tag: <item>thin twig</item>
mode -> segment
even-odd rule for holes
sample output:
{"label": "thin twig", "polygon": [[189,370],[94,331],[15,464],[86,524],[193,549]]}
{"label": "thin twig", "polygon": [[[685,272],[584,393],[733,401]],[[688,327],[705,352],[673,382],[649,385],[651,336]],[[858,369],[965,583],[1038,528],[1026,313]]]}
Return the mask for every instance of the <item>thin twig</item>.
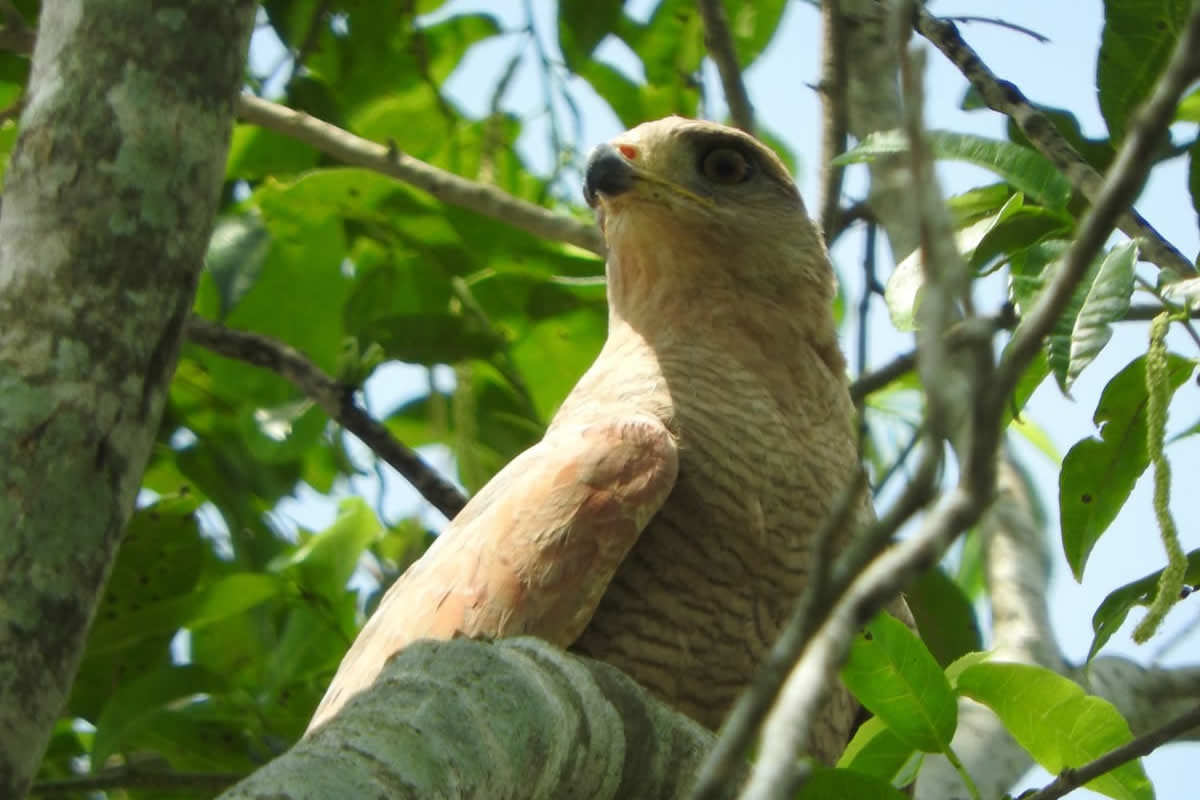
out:
{"label": "thin twig", "polygon": [[345,163],[370,169],[416,186],[443,201],[501,221],[541,238],[565,242],[601,255],[605,252],[602,236],[595,226],[527,202],[494,187],[469,180],[363,138],[304,113],[244,93],[239,97],[237,111],[241,119],[307,143],[324,153]]}
{"label": "thin twig", "polygon": [[[1099,202],[1103,180],[1099,173],[1081,156],[1057,130],[1049,118],[1035,108],[1025,95],[1013,83],[999,79],[963,39],[953,23],[929,14],[922,4],[918,4],[915,17],[915,29],[933,44],[961,71],[989,107],[1009,117],[1017,124],[1028,140],[1062,172],[1076,190],[1080,192],[1094,205]],[[1154,264],[1182,275],[1196,273],[1193,264],[1130,206],[1134,198],[1130,196],[1118,210],[1117,227],[1131,238],[1142,237],[1145,241],[1142,254]]]}
{"label": "thin twig", "polygon": [[717,66],[733,125],[751,134],[754,134],[754,112],[742,76],[724,7],[720,0],[697,0],[705,31],[704,41],[709,54]]}
{"label": "thin twig", "polygon": [[1134,759],[1147,755],[1160,746],[1200,726],[1200,705],[1188,712],[1080,767],[1064,769],[1053,781],[1038,791],[1021,795],[1021,800],[1057,800],[1070,792]]}
{"label": "thin twig", "polygon": [[943,18],[949,21],[967,23],[981,23],[1003,28],[1025,34],[1040,44],[1047,44],[1051,42],[1050,38],[1030,28],[999,18],[975,15],[955,15]]}
{"label": "thin twig", "polygon": [[1171,121],[1176,106],[1183,93],[1200,74],[1200,4],[1195,4],[1165,71],[1122,144],[1090,211],[1084,218],[1063,262],[1039,300],[1018,326],[997,369],[993,400],[1002,406],[1069,301],[1074,290],[1111,233],[1114,223],[1128,207],[1141,186],[1152,163],[1154,148]]}
{"label": "thin twig", "polygon": [[851,397],[855,404],[859,404],[866,396],[883,388],[912,371],[915,367],[917,358],[915,350],[900,355],[884,366],[861,376],[849,386]]}
{"label": "thin twig", "polygon": [[845,151],[849,126],[848,73],[845,23],[842,13],[840,0],[825,0],[821,5],[823,36],[823,62],[821,83],[819,89],[823,110],[820,194],[819,199],[819,222],[826,231],[838,224],[840,200],[845,168],[832,162]]}
{"label": "thin twig", "polygon": [[453,484],[443,478],[414,451],[393,437],[384,425],[370,417],[354,400],[352,387],[344,385],[325,373],[305,356],[288,345],[263,335],[230,329],[202,318],[193,317],[188,321],[187,332],[189,340],[219,354],[271,370],[290,382],[400,474],[429,502],[450,520],[465,506],[466,498]]}

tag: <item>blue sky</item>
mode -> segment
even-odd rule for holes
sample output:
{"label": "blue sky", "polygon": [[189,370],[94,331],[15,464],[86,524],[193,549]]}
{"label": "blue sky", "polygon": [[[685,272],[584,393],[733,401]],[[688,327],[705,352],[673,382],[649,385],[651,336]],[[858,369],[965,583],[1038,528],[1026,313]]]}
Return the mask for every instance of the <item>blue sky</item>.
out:
{"label": "blue sky", "polygon": [[[976,23],[960,26],[965,37],[999,76],[1015,82],[1035,102],[1074,110],[1088,135],[1103,136],[1106,130],[1095,98],[1094,61],[1102,26],[1102,3],[1017,0],[992,5],[963,1],[932,3],[935,14],[995,14],[1050,37],[1048,45],[999,26]],[[747,70],[746,79],[760,125],[789,144],[799,159],[799,182],[809,207],[815,206],[820,106],[810,86],[818,81],[820,52],[818,11],[810,4],[793,0],[773,45]],[[1048,533],[1056,561],[1052,593],[1052,620],[1068,658],[1081,662],[1091,642],[1090,616],[1108,591],[1163,566],[1164,555],[1152,517],[1147,473],[1112,528],[1095,549],[1082,585],[1072,580],[1058,545],[1057,524]],[[1101,389],[1113,374],[1146,349],[1145,325],[1119,325],[1108,348],[1082,375],[1068,399],[1049,381],[1034,395],[1027,416],[1044,428],[1060,455],[1079,439],[1097,434],[1091,419]],[[1178,248],[1191,257],[1200,249],[1197,220],[1186,191],[1186,163],[1181,159],[1155,170],[1137,207]],[[967,84],[931,46],[928,55],[926,116],[928,126],[1003,138],[1003,118],[989,111],[963,112],[957,109]],[[518,44],[513,36],[475,46],[445,86],[450,98],[472,113],[483,113],[500,69]],[[520,148],[531,169],[547,173],[551,164],[540,80],[531,56],[518,72],[503,105],[529,120]],[[1174,474],[1172,508],[1187,550],[1200,547],[1200,501],[1191,484],[1200,472],[1200,437],[1191,437],[1168,447]],[[1161,798],[1185,797],[1186,760],[1200,753],[1195,744],[1165,747],[1145,762]],[[582,151],[619,133],[622,125],[584,82],[576,80],[568,84],[583,112]],[[1200,608],[1186,601],[1171,614],[1163,631],[1147,647],[1135,648],[1129,637],[1130,624],[1115,636],[1105,652],[1123,653],[1145,663],[1154,659],[1161,644],[1194,623]],[[378,414],[425,383],[420,372],[392,366],[373,379],[368,401]],[[912,347],[911,336],[894,332],[881,302],[874,308],[869,338],[873,365]],[[1030,468],[1056,521],[1057,466],[1029,446],[1018,445],[1019,454]],[[525,25],[525,4],[517,0],[451,3],[436,15],[464,10],[487,10],[513,29]],[[849,298],[858,298],[861,238],[846,236],[833,253]],[[299,502],[281,505],[280,513],[309,529],[320,529],[334,511],[306,493]],[[1200,408],[1200,390],[1191,382],[1176,395],[1167,435],[1195,423]],[[995,179],[986,172],[958,165],[939,170],[945,192],[952,194]],[[414,503],[414,494],[395,477],[388,479],[382,505],[393,519]],[[545,48],[556,53],[553,2],[530,0]],[[1163,664],[1200,663],[1200,638],[1190,634],[1161,658]],[[610,38],[597,49],[597,56],[637,76],[637,64],[622,44]],[[714,69],[708,64],[705,75],[714,118],[724,113]],[[980,306],[994,309],[1002,300],[1002,288],[994,283],[979,292]],[[845,186],[848,197],[861,197],[865,177],[852,171]],[[1170,338],[1174,350],[1195,358],[1195,345],[1184,336]],[[259,38],[252,53],[257,62],[269,63],[272,46]],[[626,4],[631,14],[644,17],[655,3],[639,0]],[[372,481],[359,482],[353,490],[374,498],[381,488]],[[1042,784],[1047,776],[1034,772],[1021,788]],[[881,278],[891,269],[886,249],[880,260]],[[444,453],[430,454],[444,465]]]}

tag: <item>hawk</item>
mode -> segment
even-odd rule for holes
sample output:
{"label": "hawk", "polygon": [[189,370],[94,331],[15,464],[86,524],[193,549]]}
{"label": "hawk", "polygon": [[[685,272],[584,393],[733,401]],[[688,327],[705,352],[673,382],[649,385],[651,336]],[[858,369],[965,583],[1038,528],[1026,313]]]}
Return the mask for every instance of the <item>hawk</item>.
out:
{"label": "hawk", "polygon": [[[833,316],[834,278],[823,241],[782,161],[768,148],[739,129],[672,116],[638,126],[594,150],[587,163],[584,194],[595,211],[607,245],[608,335],[598,358],[563,402],[541,441],[505,467],[474,497],[422,557],[391,587],[342,662],[310,725],[310,731],[375,679],[388,657],[418,638],[534,636],[617,666],[669,705],[715,729],[774,640],[812,569],[813,536],[858,466],[854,416]],[[811,742],[814,755],[831,762],[844,746],[856,710],[845,690],[836,686]],[[863,498],[854,523],[870,519],[869,499]]]}

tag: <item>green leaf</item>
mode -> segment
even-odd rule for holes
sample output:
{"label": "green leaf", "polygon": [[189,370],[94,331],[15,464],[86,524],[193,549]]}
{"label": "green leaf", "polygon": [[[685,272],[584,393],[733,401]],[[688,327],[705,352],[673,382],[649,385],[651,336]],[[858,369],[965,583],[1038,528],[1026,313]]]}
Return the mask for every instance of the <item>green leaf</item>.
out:
{"label": "green leaf", "polygon": [[[1017,742],[1044,768],[1052,774],[1087,763],[1132,739],[1128,724],[1117,710],[1104,699],[1088,695],[1075,683],[1041,667],[1011,663],[980,663],[967,668],[958,678],[957,686],[961,694],[985,705],[994,711]],[[1088,788],[1119,800],[1152,800],[1153,791],[1139,760],[1125,764],[1086,784]]]}
{"label": "green leaf", "polygon": [[906,588],[905,597],[916,622],[922,640],[941,666],[945,667],[966,653],[982,649],[982,641],[974,610],[964,591],[939,567],[933,567]]}
{"label": "green leaf", "polygon": [[230,311],[253,286],[258,277],[271,245],[271,234],[255,214],[244,214],[233,217],[223,217],[218,220],[211,235],[205,260],[206,272],[211,278],[218,292],[219,307],[213,311],[217,319],[224,319]]}
{"label": "green leaf", "polygon": [[827,800],[831,798],[853,798],[857,800],[905,800],[906,796],[886,781],[870,775],[846,769],[836,769],[825,767],[815,767],[796,796],[796,800]]}
{"label": "green leaf", "polygon": [[622,14],[623,0],[565,0],[559,4],[558,23],[558,38],[564,61],[571,71],[576,72],[590,59],[594,50],[603,38],[613,31]]}
{"label": "green leaf", "polygon": [[1065,385],[1068,389],[1086,366],[1092,362],[1111,338],[1111,323],[1122,319],[1128,311],[1134,286],[1134,267],[1138,254],[1137,241],[1129,241],[1110,250],[1104,258],[1075,319],[1070,339],[1070,353]]}
{"label": "green leaf", "polygon": [[1185,122],[1200,123],[1200,88],[1193,91],[1181,100],[1176,110],[1175,122]]}
{"label": "green leaf", "polygon": [[225,691],[228,685],[224,678],[206,669],[193,665],[179,665],[169,664],[116,687],[95,724],[96,730],[91,756],[99,765],[105,763],[111,755],[127,749],[156,715],[171,704],[180,702],[199,694],[211,694]]}
{"label": "green leaf", "polygon": [[1132,116],[1148,97],[1168,61],[1188,14],[1190,0],[1105,0],[1105,22],[1097,63],[1096,79],[1100,108],[1115,142],[1120,142]]}
{"label": "green leaf", "polygon": [[[1148,465],[1146,438],[1146,397],[1144,357],[1138,357],[1107,383],[1092,419],[1100,430],[1100,438],[1086,438],[1075,444],[1064,458],[1059,483],[1060,522],[1064,552],[1076,579],[1080,581],[1091,550],[1122,508],[1134,485]],[[1170,393],[1174,392],[1194,372],[1195,362],[1177,355],[1169,354]]]}
{"label": "green leaf", "polygon": [[[1000,175],[1014,187],[1051,209],[1064,209],[1071,195],[1071,186],[1050,161],[1034,150],[1005,141],[946,131],[930,131],[928,135],[932,153],[936,159],[961,161],[974,164]],[[908,152],[907,136],[900,129],[870,134],[857,146],[834,160],[835,165],[867,162],[878,158]]]}
{"label": "green leaf", "polygon": [[920,639],[901,622],[884,613],[873,619],[855,639],[848,660],[841,673],[843,681],[861,703],[884,722],[900,739],[910,746],[928,752],[943,752],[949,745],[957,723],[957,702],[941,668]]}
{"label": "green leaf", "polygon": [[226,168],[226,180],[238,180],[257,181],[270,176],[280,177],[294,175],[316,166],[319,155],[314,147],[293,137],[274,132],[256,125],[240,124],[234,126]]}
{"label": "green leaf", "polygon": [[325,596],[332,597],[342,593],[364,550],[385,532],[379,520],[363,499],[355,497],[343,500],[339,507],[338,517],[325,531],[307,537],[295,550],[268,565],[269,570],[281,574],[294,570],[300,574],[304,586],[312,587]]}
{"label": "green leaf", "polygon": [[164,634],[173,634],[181,628],[197,628],[250,609],[278,595],[283,585],[274,576],[257,573],[234,573],[221,578],[195,592],[144,605],[118,621],[98,620],[93,628],[91,652],[99,655],[128,647],[146,638]]}
{"label": "green leaf", "polygon": [[[1111,592],[1102,602],[1093,615],[1092,624],[1094,635],[1087,659],[1091,660],[1109,640],[1121,626],[1134,606],[1150,606],[1157,595],[1162,570],[1158,570],[1138,580],[1127,584]],[[1192,587],[1200,585],[1200,549],[1189,552],[1187,557],[1188,565],[1184,580],[1185,584]]]}
{"label": "green leaf", "polygon": [[839,759],[836,766],[891,782],[918,753],[913,747],[905,743],[877,717],[871,717],[860,726]]}
{"label": "green leaf", "polygon": [[767,47],[777,30],[787,4],[785,0],[723,0],[724,7],[739,67],[744,70],[750,66]]}

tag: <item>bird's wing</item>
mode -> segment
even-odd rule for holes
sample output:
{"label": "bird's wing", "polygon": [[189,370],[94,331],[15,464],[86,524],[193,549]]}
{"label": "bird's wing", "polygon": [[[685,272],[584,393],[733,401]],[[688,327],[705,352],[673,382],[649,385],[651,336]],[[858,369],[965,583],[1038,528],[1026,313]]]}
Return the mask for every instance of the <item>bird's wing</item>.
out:
{"label": "bird's wing", "polygon": [[674,438],[659,420],[641,416],[606,423],[555,426],[544,440],[513,460],[476,495],[426,553],[393,584],[345,657],[310,724],[309,731],[336,712],[349,697],[371,684],[389,657],[416,639],[464,636],[493,638],[529,634],[565,647],[581,634],[616,570],[675,483],[679,461]]}

